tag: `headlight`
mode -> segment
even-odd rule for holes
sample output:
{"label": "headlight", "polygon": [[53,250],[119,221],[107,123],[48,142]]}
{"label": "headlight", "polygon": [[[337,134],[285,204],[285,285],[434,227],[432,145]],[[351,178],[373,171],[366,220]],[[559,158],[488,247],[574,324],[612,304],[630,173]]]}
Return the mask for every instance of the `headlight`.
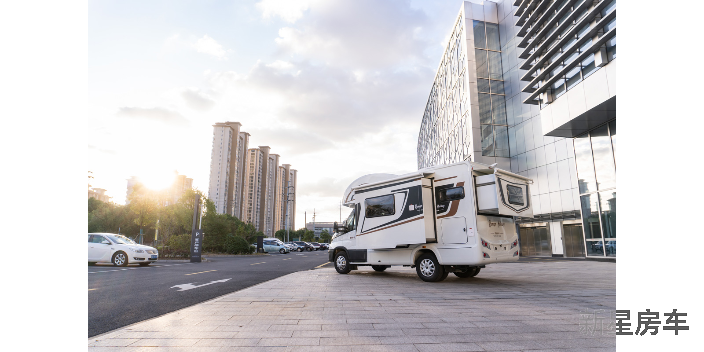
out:
{"label": "headlight", "polygon": [[145,252],[141,249],[130,248],[133,252],[138,253],[143,253]]}

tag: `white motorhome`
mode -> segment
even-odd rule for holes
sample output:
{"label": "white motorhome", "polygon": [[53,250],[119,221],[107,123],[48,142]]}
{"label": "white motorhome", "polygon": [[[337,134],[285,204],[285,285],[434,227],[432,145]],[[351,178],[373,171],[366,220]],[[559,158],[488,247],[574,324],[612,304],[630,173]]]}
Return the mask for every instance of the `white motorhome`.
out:
{"label": "white motorhome", "polygon": [[346,274],[360,266],[370,266],[378,272],[395,265],[415,267],[418,275],[423,281],[442,281],[451,272],[460,278],[475,277],[486,264],[517,261],[520,255],[514,216],[531,217],[530,190],[531,179],[484,164],[466,161],[454,164],[435,166],[404,175],[374,174],[363,176],[352,182],[345,192],[342,204],[353,209],[348,218],[340,224],[335,223],[335,231],[329,250],[329,258],[339,273]]}

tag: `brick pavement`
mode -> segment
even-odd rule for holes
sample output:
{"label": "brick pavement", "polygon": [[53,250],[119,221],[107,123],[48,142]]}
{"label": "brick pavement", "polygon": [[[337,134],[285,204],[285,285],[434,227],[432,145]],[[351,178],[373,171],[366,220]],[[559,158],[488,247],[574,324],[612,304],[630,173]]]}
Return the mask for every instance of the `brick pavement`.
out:
{"label": "brick pavement", "polygon": [[347,275],[339,275],[331,268],[298,272],[175,312],[89,339],[89,351],[190,351],[443,351],[615,351],[615,335],[602,336],[598,330],[593,336],[580,332],[580,311],[598,309],[615,310],[615,264],[589,261],[525,262],[489,265],[474,279],[460,279],[451,274],[445,281],[438,283],[425,283],[416,276],[415,269],[394,267],[380,274],[365,266]]}

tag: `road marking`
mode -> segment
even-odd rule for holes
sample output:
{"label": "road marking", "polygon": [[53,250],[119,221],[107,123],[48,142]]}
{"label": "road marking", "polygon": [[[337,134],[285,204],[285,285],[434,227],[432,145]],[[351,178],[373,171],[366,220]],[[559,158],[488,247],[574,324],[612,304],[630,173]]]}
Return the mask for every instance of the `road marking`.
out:
{"label": "road marking", "polygon": [[200,285],[194,285],[191,283],[184,284],[172,286],[171,288],[180,288],[179,292],[182,291],[190,290],[196,288],[202,287],[213,284],[218,283],[222,283],[226,282],[232,278],[227,278],[229,279],[224,279],[220,280],[212,281],[209,283],[204,284]]}
{"label": "road marking", "polygon": [[267,262],[262,262],[260,263],[254,263],[249,265],[252,265],[263,264]]}
{"label": "road marking", "polygon": [[330,262],[326,262],[326,263],[320,265],[314,268],[320,268],[325,265],[330,264]]}
{"label": "road marking", "polygon": [[88,289],[88,291],[98,290],[94,288],[95,289]]}
{"label": "road marking", "polygon": [[218,270],[208,270],[210,271],[197,272],[195,273],[185,274],[186,276],[191,275],[199,274],[204,273],[213,272]]}

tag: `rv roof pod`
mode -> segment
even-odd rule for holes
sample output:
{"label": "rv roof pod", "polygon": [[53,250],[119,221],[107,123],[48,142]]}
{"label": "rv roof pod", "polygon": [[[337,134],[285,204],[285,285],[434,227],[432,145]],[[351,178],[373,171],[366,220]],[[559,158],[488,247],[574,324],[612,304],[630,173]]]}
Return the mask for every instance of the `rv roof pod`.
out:
{"label": "rv roof pod", "polygon": [[432,256],[437,270],[465,271],[492,263],[518,260],[518,241],[513,216],[532,217],[532,210],[530,202],[530,179],[480,163],[463,162],[454,164],[435,166],[404,175],[374,174],[363,176],[352,182],[343,195],[343,203],[352,209],[349,216],[340,226],[346,231],[334,234],[329,254],[337,269],[346,262],[348,270],[356,265],[372,265],[376,269],[390,265],[418,265],[417,261],[425,254]]}

